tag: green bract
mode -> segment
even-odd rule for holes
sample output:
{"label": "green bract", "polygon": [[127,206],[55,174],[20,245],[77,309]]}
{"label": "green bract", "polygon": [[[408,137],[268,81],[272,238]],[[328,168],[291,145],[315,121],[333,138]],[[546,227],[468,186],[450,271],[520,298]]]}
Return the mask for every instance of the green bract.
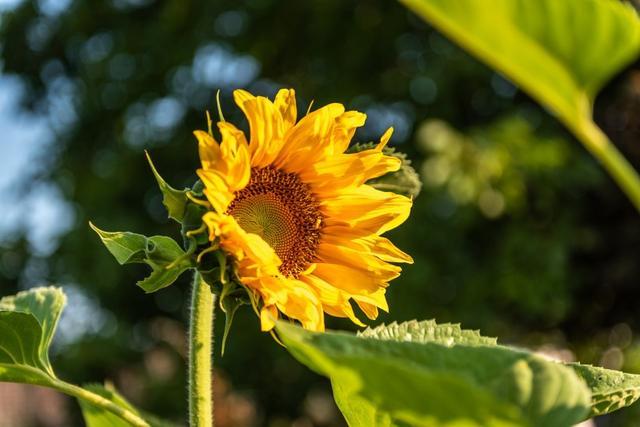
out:
{"label": "green bract", "polygon": [[188,189],[178,190],[170,186],[162,177],[158,172],[155,167],[148,152],[145,151],[146,157],[163,196],[163,203],[168,212],[169,217],[178,222],[182,222],[184,217],[188,199],[187,195]]}
{"label": "green bract", "polygon": [[106,247],[121,265],[132,263],[144,263],[152,267],[152,273],[146,278],[136,283],[149,294],[172,284],[185,271],[194,266],[191,254],[186,252],[172,239],[166,236],[158,236],[146,237],[139,234],[128,232],[108,232],[101,230],[94,225],[90,224],[93,229],[99,236]]}

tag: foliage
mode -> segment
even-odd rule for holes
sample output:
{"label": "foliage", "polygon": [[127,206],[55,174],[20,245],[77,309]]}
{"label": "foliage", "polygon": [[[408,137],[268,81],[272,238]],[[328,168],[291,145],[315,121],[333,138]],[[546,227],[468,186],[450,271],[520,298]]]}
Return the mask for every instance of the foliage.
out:
{"label": "foliage", "polygon": [[41,385],[52,385],[56,378],[49,361],[48,351],[61,313],[66,301],[64,294],[57,288],[43,288],[6,297],[0,300],[0,327],[2,331],[0,335],[0,380],[6,381],[30,383]]}
{"label": "foliage", "polygon": [[567,170],[566,180],[572,180],[575,186],[586,185],[581,182],[582,177],[576,177],[577,170],[572,170],[570,152],[565,141],[554,135],[548,136],[537,134],[530,123],[521,116],[506,117],[464,134],[454,129],[448,124],[439,120],[429,120],[422,124],[417,135],[419,147],[428,154],[429,159],[423,164],[422,175],[427,185],[433,188],[442,188],[447,191],[453,200],[462,205],[475,204],[487,218],[497,218],[509,212],[517,212],[527,208],[527,180],[531,178],[543,178],[559,169]]}
{"label": "foliage", "polygon": [[139,234],[128,232],[106,232],[91,224],[92,227],[107,248],[121,265],[131,263],[144,263],[152,267],[152,273],[146,278],[136,283],[149,294],[172,284],[180,275],[193,266],[190,254],[185,252],[174,240],[166,236],[153,236],[148,238]]}
{"label": "foliage", "polygon": [[96,427],[115,420],[115,425],[148,426],[136,410],[114,391],[107,393],[99,387],[93,386],[83,389],[64,382],[57,378],[49,362],[49,347],[66,300],[64,293],[59,288],[50,287],[33,289],[0,299],[0,381],[16,382],[50,387],[80,399],[89,427]]}
{"label": "foliage", "polygon": [[537,100],[555,113],[564,123],[604,165],[640,211],[640,177],[592,121],[592,107],[596,95],[606,81],[640,55],[640,19],[630,6],[614,0],[572,0],[564,1],[544,0],[532,3],[525,0],[501,0],[488,9],[482,0],[402,0],[405,4],[468,50],[521,86]]}
{"label": "foliage", "polygon": [[594,416],[605,414],[630,405],[637,401],[640,397],[640,375],[632,375],[620,372],[602,368],[577,364],[570,364],[581,378],[583,378],[592,392],[591,415]]}
{"label": "foliage", "polygon": [[[636,258],[639,230],[637,215],[578,147],[571,146],[552,119],[500,76],[480,64],[395,3],[373,0],[356,5],[338,0],[281,3],[271,0],[242,3],[169,0],[165,2],[65,2],[69,7],[52,13],[45,2],[23,1],[0,17],[2,73],[17,77],[25,89],[20,102],[21,114],[46,114],[56,138],[34,161],[38,181],[55,185],[76,213],[76,223],[51,252],[33,252],[36,231],[20,225],[0,243],[0,286],[5,294],[44,282],[72,283],[93,304],[91,313],[106,319],[97,330],[80,325],[74,338],[59,342],[56,372],[75,381],[111,378],[121,387],[121,378],[134,378],[148,391],[135,402],[172,418],[184,413],[184,373],[178,368],[168,377],[153,376],[145,362],[162,350],[172,366],[182,363],[179,328],[184,324],[186,291],[183,277],[149,298],[133,285],[146,266],[117,267],[85,224],[88,219],[111,229],[132,228],[146,235],[171,233],[160,198],[150,187],[142,147],[152,149],[156,164],[179,189],[191,184],[196,157],[190,130],[204,125],[202,111],[213,106],[213,90],[222,87],[222,104],[227,119],[237,113],[228,92],[238,84],[270,96],[280,84],[298,87],[301,104],[315,98],[317,105],[340,99],[372,116],[372,123],[397,126],[395,143],[419,166],[436,154],[414,144],[414,131],[425,117],[442,119],[474,145],[482,142],[474,135],[503,116],[521,115],[542,140],[515,135],[519,149],[506,144],[508,134],[486,133],[481,151],[497,145],[524,155],[556,139],[567,163],[543,162],[535,171],[519,161],[504,163],[505,172],[497,182],[498,189],[518,187],[518,196],[497,219],[489,220],[473,206],[453,199],[446,186],[427,188],[415,202],[415,214],[407,228],[392,237],[417,260],[388,292],[392,313],[382,320],[436,317],[444,321],[458,321],[533,348],[546,341],[576,353],[578,358],[597,364],[610,345],[608,332],[619,322],[638,328],[637,308],[639,267]],[[218,366],[234,378],[235,392],[252,394],[256,412],[265,414],[264,423],[304,418],[309,390],[323,390],[325,382],[296,365],[272,340],[255,329],[255,320],[240,309],[236,322],[243,333],[235,335]],[[633,161],[640,162],[637,127],[629,119],[637,116],[637,90],[633,84],[637,64],[606,87],[596,103],[596,118]],[[638,425],[638,415],[633,409],[607,417],[611,425]],[[166,100],[178,102],[180,115],[166,114],[160,123],[155,114]],[[377,132],[369,127],[355,137],[368,142]],[[25,177],[18,189],[26,192],[35,182]],[[204,61],[212,51],[227,62]],[[255,73],[240,67],[241,63],[257,65]],[[275,25],[286,15],[287,25]]]}
{"label": "foliage", "polygon": [[[482,340],[463,340],[464,344],[446,345],[441,344],[444,334],[434,341],[399,342],[392,340],[365,339],[341,334],[312,334],[291,326],[280,325],[278,331],[297,359],[332,379],[337,402],[351,426],[395,425],[430,426],[441,425],[496,426],[540,425],[553,426],[567,426],[581,421],[588,411],[589,393],[583,383],[567,368],[528,353],[499,346],[485,346]],[[446,326],[452,333],[448,338],[454,342],[460,335],[460,330]],[[360,405],[348,403],[354,396]]]}
{"label": "foliage", "polygon": [[526,351],[497,345],[495,339],[483,337],[476,331],[462,330],[459,325],[437,324],[433,321],[411,322],[382,325],[365,331],[358,337],[342,333],[315,334],[284,323],[278,325],[278,333],[296,358],[311,368],[331,379],[336,400],[351,426],[381,426],[402,425],[423,426],[448,425],[483,426],[570,426],[585,418],[590,407],[592,415],[601,415],[630,405],[640,397],[640,376],[577,364],[565,366]]}
{"label": "foliage", "polygon": [[483,336],[477,331],[462,329],[459,324],[437,324],[435,320],[417,321],[414,320],[400,323],[394,322],[388,325],[383,324],[373,328],[368,328],[358,334],[359,336],[367,338],[374,338],[380,340],[390,340],[404,342],[410,342],[423,343],[434,342],[449,347],[455,344],[484,345],[497,345],[497,339]]}

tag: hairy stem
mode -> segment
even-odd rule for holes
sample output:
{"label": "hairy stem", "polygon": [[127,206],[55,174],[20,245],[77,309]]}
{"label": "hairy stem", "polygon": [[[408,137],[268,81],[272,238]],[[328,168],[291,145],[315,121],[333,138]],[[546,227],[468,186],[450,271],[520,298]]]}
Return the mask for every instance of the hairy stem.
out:
{"label": "hairy stem", "polygon": [[210,287],[196,271],[194,278],[191,303],[189,347],[189,365],[188,369],[189,381],[189,418],[191,427],[213,427],[212,375],[212,349],[215,296],[211,291]]}
{"label": "hairy stem", "polygon": [[57,379],[52,382],[52,387],[64,393],[83,400],[90,403],[95,406],[109,411],[136,427],[149,427],[149,424],[144,420],[134,413],[93,392]]}

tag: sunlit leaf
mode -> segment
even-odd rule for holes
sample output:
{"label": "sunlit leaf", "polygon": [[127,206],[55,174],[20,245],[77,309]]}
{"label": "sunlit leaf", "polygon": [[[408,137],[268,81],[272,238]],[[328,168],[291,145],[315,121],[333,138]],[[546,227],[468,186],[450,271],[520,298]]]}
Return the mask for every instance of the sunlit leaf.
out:
{"label": "sunlit leaf", "polygon": [[429,320],[419,321],[413,320],[401,323],[394,322],[388,325],[383,324],[373,328],[368,328],[357,334],[363,337],[397,341],[422,343],[433,342],[449,346],[456,344],[473,344],[497,345],[497,339],[483,336],[476,330],[465,330],[461,328],[459,324],[438,324],[433,320]]}
{"label": "sunlit leaf", "polygon": [[585,380],[592,393],[592,403],[591,412],[592,416],[601,415],[612,412],[632,404],[640,398],[640,376],[602,368],[574,363],[569,365],[576,371],[579,376]]}
{"label": "sunlit leaf", "polygon": [[456,327],[449,327],[454,342],[458,339],[467,344],[443,345],[438,343],[448,339],[446,333],[433,333],[434,343],[420,337],[417,342],[374,339],[339,333],[313,333],[298,327],[280,322],[277,326],[278,333],[290,352],[301,362],[331,379],[336,400],[351,427],[401,426],[570,426],[584,419],[589,410],[589,390],[572,370],[560,364],[548,361],[532,353],[495,345],[469,345],[471,338],[476,333],[462,333]]}
{"label": "sunlit leaf", "polygon": [[617,0],[493,0],[488,4],[486,0],[399,0],[421,17],[478,58],[514,82],[535,99],[557,115],[560,119],[604,166],[640,211],[640,176],[592,120],[593,101],[597,93],[607,81],[640,54],[640,19],[630,4]]}
{"label": "sunlit leaf", "polygon": [[434,26],[489,65],[500,71],[570,124],[577,125],[582,121],[591,118],[591,104],[597,92],[608,79],[640,54],[640,21],[632,6],[617,0],[493,0],[489,8],[485,0],[399,0]]}
{"label": "sunlit leaf", "polygon": [[128,232],[108,232],[100,229],[90,222],[91,228],[97,233],[105,246],[118,262],[119,264],[136,263],[144,262],[145,256],[145,251],[147,247],[147,238],[139,234]]}

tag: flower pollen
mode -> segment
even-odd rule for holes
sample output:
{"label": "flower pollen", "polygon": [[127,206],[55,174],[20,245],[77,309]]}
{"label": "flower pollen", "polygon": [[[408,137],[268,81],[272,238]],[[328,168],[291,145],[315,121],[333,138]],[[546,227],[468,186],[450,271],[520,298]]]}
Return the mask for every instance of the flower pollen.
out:
{"label": "flower pollen", "polygon": [[308,185],[302,182],[297,174],[285,172],[272,166],[252,169],[249,183],[245,188],[235,193],[235,197],[229,206],[227,213],[235,218],[244,230],[261,236],[275,251],[282,261],[279,272],[288,277],[296,277],[315,261],[323,223],[323,218],[317,202]]}

